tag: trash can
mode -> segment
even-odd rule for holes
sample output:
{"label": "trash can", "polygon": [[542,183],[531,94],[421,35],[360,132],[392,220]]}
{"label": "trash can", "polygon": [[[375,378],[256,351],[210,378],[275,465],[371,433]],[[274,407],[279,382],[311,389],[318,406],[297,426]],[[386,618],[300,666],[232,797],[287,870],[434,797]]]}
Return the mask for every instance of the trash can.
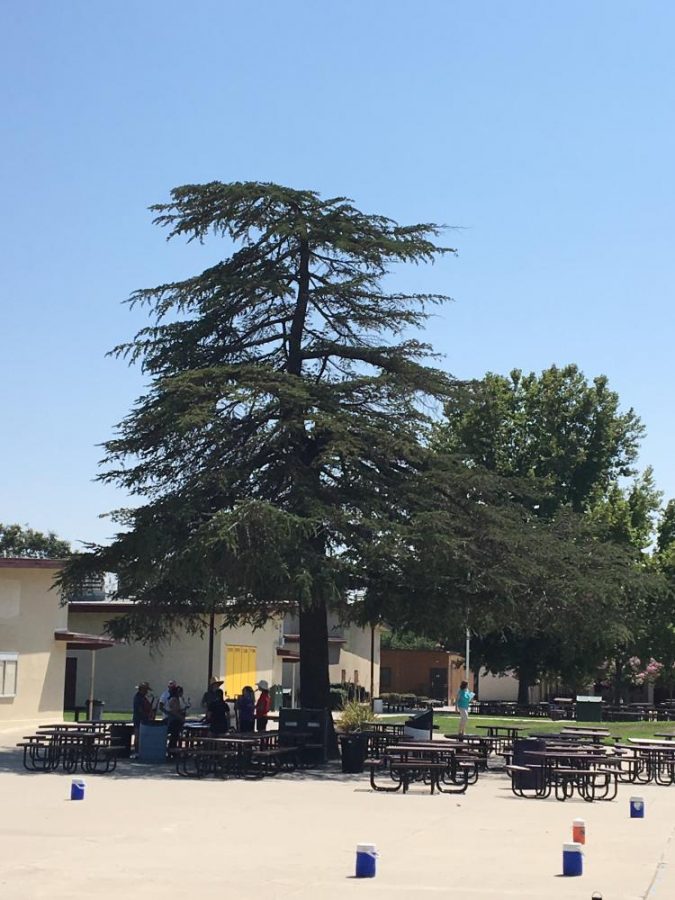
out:
{"label": "trash can", "polygon": [[165,763],[167,756],[167,749],[168,727],[165,722],[149,722],[140,724],[139,746],[137,758],[142,762]]}
{"label": "trash can", "polygon": [[97,699],[93,699],[90,704],[89,717],[90,721],[102,721],[102,716],[104,703],[105,702]]}
{"label": "trash can", "polygon": [[271,710],[276,713],[283,705],[283,685],[273,684],[270,689],[271,701]]}
{"label": "trash can", "polygon": [[110,726],[110,730],[111,742],[114,746],[122,748],[118,753],[118,757],[128,758],[131,753],[131,746],[134,729],[132,723],[118,723]]}
{"label": "trash can", "polygon": [[577,722],[583,722],[592,723],[602,722],[602,705],[603,701],[601,697],[580,695],[576,699],[575,717]]}
{"label": "trash can", "polygon": [[339,735],[339,739],[341,754],[342,773],[354,774],[363,772],[368,746],[368,734],[360,732]]}

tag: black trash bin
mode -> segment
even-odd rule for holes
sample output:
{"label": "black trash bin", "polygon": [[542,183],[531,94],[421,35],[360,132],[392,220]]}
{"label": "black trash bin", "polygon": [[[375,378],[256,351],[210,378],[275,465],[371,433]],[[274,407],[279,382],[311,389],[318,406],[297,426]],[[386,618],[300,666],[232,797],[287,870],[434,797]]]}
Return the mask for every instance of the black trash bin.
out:
{"label": "black trash bin", "polygon": [[339,736],[341,754],[342,772],[346,774],[354,774],[363,772],[365,760],[367,755],[368,737],[366,733],[355,732],[350,734],[343,734]]}
{"label": "black trash bin", "polygon": [[92,708],[88,709],[90,721],[101,721],[103,712],[104,702],[98,699],[94,699],[88,704]]}

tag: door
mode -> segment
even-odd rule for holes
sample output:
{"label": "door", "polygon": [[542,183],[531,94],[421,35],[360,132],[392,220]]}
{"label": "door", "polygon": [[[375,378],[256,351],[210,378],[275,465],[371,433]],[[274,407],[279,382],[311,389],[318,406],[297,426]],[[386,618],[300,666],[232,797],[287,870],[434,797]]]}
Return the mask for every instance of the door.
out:
{"label": "door", "polygon": [[448,673],[447,668],[432,668],[429,670],[430,692],[430,698],[447,702],[448,698]]}
{"label": "door", "polygon": [[66,657],[64,693],[64,710],[74,710],[76,706],[77,670],[77,658],[73,657]]}
{"label": "door", "polygon": [[241,694],[243,687],[247,685],[254,687],[257,680],[256,651],[255,647],[240,645],[225,645],[225,662],[224,666],[225,684],[224,683],[226,697],[233,698]]}

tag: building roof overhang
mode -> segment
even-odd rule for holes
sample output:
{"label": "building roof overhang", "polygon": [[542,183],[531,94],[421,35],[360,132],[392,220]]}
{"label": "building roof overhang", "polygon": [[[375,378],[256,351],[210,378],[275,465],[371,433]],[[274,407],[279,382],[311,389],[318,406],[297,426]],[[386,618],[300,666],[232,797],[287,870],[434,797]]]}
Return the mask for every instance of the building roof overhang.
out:
{"label": "building roof overhang", "polygon": [[70,631],[66,629],[59,629],[54,632],[54,637],[56,641],[67,642],[67,649],[82,649],[95,650],[106,649],[115,646],[117,642],[112,639],[103,637],[99,635],[94,635]]}

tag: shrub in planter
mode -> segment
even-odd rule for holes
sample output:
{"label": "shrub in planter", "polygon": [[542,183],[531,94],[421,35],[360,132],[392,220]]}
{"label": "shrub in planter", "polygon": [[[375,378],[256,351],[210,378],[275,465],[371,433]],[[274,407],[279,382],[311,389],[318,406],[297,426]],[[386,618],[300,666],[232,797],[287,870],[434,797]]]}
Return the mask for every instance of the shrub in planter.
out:
{"label": "shrub in planter", "polygon": [[344,705],[337,722],[341,752],[342,768],[343,773],[358,773],[363,771],[367,750],[368,741],[367,726],[372,722],[372,714],[369,706],[355,701],[348,701]]}

